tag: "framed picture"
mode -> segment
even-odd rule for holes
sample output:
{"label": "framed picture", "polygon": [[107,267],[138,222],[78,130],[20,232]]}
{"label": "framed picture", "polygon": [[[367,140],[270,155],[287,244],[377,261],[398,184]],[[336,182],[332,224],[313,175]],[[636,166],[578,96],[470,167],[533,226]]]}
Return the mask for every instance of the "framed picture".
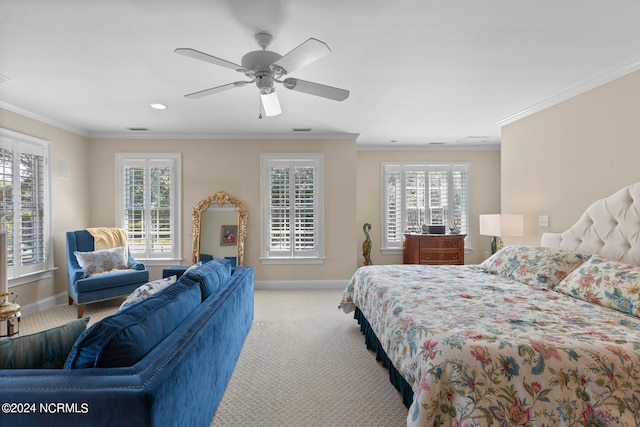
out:
{"label": "framed picture", "polygon": [[221,246],[228,245],[236,245],[237,231],[237,225],[221,225],[221,235],[220,244]]}

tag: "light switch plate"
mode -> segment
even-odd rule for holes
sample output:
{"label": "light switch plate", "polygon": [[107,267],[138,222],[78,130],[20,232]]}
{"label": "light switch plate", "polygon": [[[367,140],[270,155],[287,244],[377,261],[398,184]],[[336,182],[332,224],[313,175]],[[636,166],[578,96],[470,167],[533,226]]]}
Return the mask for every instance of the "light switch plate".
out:
{"label": "light switch plate", "polygon": [[549,216],[547,215],[540,215],[539,218],[539,226],[542,227],[549,227]]}

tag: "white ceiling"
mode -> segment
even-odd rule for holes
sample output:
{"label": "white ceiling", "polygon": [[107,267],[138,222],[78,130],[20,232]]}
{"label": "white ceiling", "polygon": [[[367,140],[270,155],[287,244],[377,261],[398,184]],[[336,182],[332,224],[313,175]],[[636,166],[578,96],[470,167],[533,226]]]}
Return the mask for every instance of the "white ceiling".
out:
{"label": "white ceiling", "polygon": [[[395,147],[445,143],[445,147],[499,144],[501,120],[548,104],[640,67],[640,2],[629,0],[610,2],[598,0],[397,0],[0,0],[0,82],[0,106],[94,137],[236,137],[269,138],[357,136],[358,147]],[[310,37],[323,40],[333,53],[293,73],[294,77],[350,90],[350,97],[342,103],[280,88],[278,92],[283,113],[275,117],[259,119],[259,97],[257,88],[251,85],[198,99],[184,99],[185,94],[239,80],[244,76],[232,70],[175,54],[175,48],[188,47],[237,63],[246,52],[258,49],[253,34],[267,30],[275,36],[271,49],[283,55]],[[169,109],[159,112],[148,107],[151,102],[165,103]],[[311,134],[294,134],[291,128],[312,128]],[[147,131],[131,131],[127,128],[147,128]]]}

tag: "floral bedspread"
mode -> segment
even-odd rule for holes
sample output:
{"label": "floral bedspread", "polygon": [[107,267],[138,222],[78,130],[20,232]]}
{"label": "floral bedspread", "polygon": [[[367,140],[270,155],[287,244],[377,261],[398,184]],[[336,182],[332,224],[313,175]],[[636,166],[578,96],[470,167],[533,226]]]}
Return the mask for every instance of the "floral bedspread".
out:
{"label": "floral bedspread", "polygon": [[443,266],[389,265],[362,267],[357,271],[345,290],[340,307],[347,313],[358,307],[369,322],[389,358],[414,391],[414,401],[408,413],[407,426],[586,426],[640,426],[640,319],[551,290],[546,290],[483,272],[475,266]]}

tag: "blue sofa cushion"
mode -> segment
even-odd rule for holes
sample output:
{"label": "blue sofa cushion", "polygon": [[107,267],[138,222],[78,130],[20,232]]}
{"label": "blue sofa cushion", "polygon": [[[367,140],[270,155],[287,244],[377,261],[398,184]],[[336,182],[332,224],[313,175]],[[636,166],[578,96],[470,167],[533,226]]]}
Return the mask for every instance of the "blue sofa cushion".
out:
{"label": "blue sofa cushion", "polygon": [[228,281],[231,275],[231,265],[230,261],[222,258],[217,258],[205,263],[201,266],[185,273],[186,277],[200,285],[203,300],[220,288],[220,286]]}
{"label": "blue sofa cushion", "polygon": [[74,285],[77,293],[79,293],[120,286],[124,286],[130,284],[144,283],[148,282],[149,274],[147,270],[121,270],[88,277],[78,280]]}
{"label": "blue sofa cushion", "polygon": [[177,327],[201,302],[201,294],[200,287],[191,281],[185,280],[176,283],[126,310],[121,311],[98,322],[84,332],[75,343],[64,365],[65,369],[109,367],[126,367],[134,365]]}
{"label": "blue sofa cushion", "polygon": [[89,318],[85,317],[71,321],[63,325],[31,334],[11,337],[0,338],[0,369],[61,369],[74,343],[82,332],[85,331]]}

